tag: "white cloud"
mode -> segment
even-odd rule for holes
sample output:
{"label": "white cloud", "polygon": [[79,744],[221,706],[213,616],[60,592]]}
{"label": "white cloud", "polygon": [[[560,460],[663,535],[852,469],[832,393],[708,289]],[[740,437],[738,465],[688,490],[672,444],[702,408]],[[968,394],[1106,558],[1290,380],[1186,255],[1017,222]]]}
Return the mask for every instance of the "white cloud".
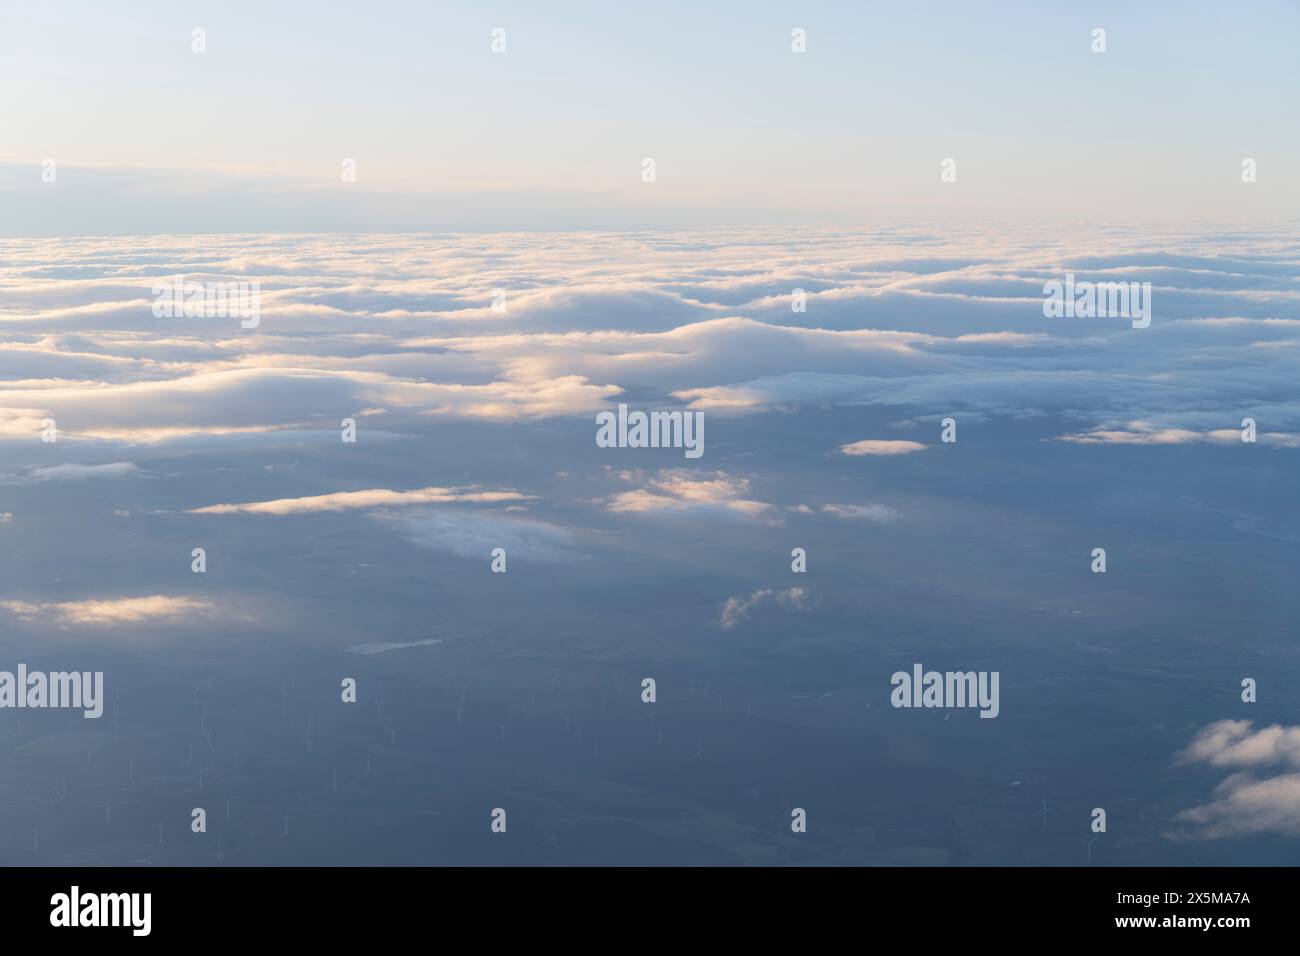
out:
{"label": "white cloud", "polygon": [[17,484],[102,478],[119,478],[137,473],[138,469],[134,463],[123,462],[94,465],[70,463],[32,468],[18,474],[6,476],[8,482]]}
{"label": "white cloud", "polygon": [[1200,731],[1182,755],[1184,761],[1205,763],[1211,766],[1223,768],[1253,768],[1282,764],[1300,769],[1300,727],[1286,727],[1275,724],[1252,731],[1252,722],[1247,720],[1222,720],[1209,725]]}
{"label": "white cloud", "polygon": [[101,599],[66,602],[28,602],[12,600],[0,601],[0,607],[25,620],[47,619],[62,625],[107,626],[161,622],[212,616],[217,613],[217,606],[208,599],[157,595],[129,598]]}
{"label": "white cloud", "polygon": [[722,607],[719,623],[723,629],[731,629],[749,617],[751,612],[765,605],[772,605],[791,610],[805,610],[809,605],[809,595],[806,589],[801,587],[795,587],[784,590],[760,589],[747,595],[729,597]]}
{"label": "white cloud", "polygon": [[1213,839],[1275,833],[1290,836],[1300,836],[1300,773],[1293,772],[1260,779],[1244,774],[1233,775],[1215,788],[1213,801],[1182,812],[1176,819],[1187,828],[1171,832],[1174,838],[1192,838]]}
{"label": "white cloud", "polygon": [[[1203,763],[1213,767],[1236,771],[1216,787],[1211,802],[1180,812],[1175,819],[1181,826],[1168,834],[1175,839],[1215,839],[1269,833],[1300,837],[1300,727],[1273,725],[1254,730],[1251,720],[1222,720],[1203,728],[1179,758],[1184,762]],[[1261,777],[1258,772],[1269,767],[1281,767],[1283,772]]]}
{"label": "white cloud", "polygon": [[929,446],[915,441],[893,440],[862,440],[855,442],[841,445],[840,450],[843,454],[851,456],[893,456],[904,455],[924,450]]}
{"label": "white cloud", "polygon": [[822,506],[822,511],[840,518],[856,520],[865,520],[880,523],[891,523],[902,517],[901,512],[887,505],[874,503],[869,505],[847,504],[826,504]]}
{"label": "white cloud", "polygon": [[429,487],[408,491],[396,491],[385,489],[375,489],[255,502],[211,505],[189,510],[195,514],[254,514],[281,515],[366,509],[393,506],[464,502],[471,503],[493,503],[528,500],[530,496],[512,491],[481,491],[470,488]]}
{"label": "white cloud", "polygon": [[[380,409],[391,438],[413,418],[515,422],[588,415],[631,391],[724,415],[837,404],[906,407],[910,417],[941,412],[985,419],[1057,416],[1079,422],[1062,440],[1078,444],[1226,444],[1246,414],[1258,419],[1260,444],[1300,448],[1300,288],[1300,270],[1287,231],[1208,236],[1146,229],[1141,242],[1103,230],[1005,232],[971,226],[942,237],[820,228],[777,237],[763,230],[623,236],[574,233],[550,236],[544,244],[517,236],[215,236],[159,243],[149,237],[8,242],[0,274],[0,442],[22,449],[53,416],[63,442],[255,444],[326,438],[342,417]],[[1069,269],[1084,276],[1156,282],[1153,326],[1136,331],[1112,320],[1048,320],[1041,313],[1042,284]],[[222,319],[155,319],[149,306],[155,276],[239,275],[262,283],[262,324],[253,331]],[[907,454],[920,448],[868,440],[846,444],[844,454]],[[808,289],[807,312],[790,311],[790,289]],[[504,312],[490,308],[496,288],[507,292]]]}
{"label": "white cloud", "polygon": [[438,645],[444,642],[442,638],[428,639],[405,642],[376,642],[345,646],[343,650],[350,653],[366,656],[413,648]]}
{"label": "white cloud", "polygon": [[773,510],[773,505],[751,498],[749,479],[734,477],[722,471],[696,472],[684,469],[661,470],[641,488],[614,495],[606,504],[607,509],[614,512],[640,513],[661,512],[708,512],[729,513],[749,517],[761,517]]}
{"label": "white cloud", "polygon": [[[1181,428],[1157,428],[1146,422],[1130,422],[1122,429],[1097,428],[1090,431],[1059,436],[1058,440],[1076,444],[1093,445],[1131,445],[1242,444],[1242,431],[1235,428],[1204,430],[1197,430]],[[1261,432],[1256,435],[1257,443],[1279,447],[1300,447],[1300,433]]]}

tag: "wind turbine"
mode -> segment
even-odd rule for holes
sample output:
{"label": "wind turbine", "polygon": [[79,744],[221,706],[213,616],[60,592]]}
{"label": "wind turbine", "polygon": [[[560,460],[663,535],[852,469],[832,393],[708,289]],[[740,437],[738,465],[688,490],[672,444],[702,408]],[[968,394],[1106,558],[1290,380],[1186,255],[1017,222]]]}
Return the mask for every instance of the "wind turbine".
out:
{"label": "wind turbine", "polygon": [[1090,840],[1084,840],[1083,838],[1079,838],[1080,842],[1084,842],[1088,849],[1087,861],[1091,863],[1091,851],[1092,845],[1100,837],[1094,837]]}

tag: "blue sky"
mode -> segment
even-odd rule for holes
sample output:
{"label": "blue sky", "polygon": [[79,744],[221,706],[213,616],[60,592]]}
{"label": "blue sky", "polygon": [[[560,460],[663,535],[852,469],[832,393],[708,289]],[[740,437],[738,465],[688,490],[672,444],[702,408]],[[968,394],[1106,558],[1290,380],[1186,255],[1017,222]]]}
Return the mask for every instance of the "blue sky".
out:
{"label": "blue sky", "polygon": [[[371,8],[296,4],[137,4],[127,14],[90,4],[27,5],[2,4],[0,186],[9,205],[5,234],[237,230],[238,217],[255,230],[621,228],[968,218],[1012,220],[1251,218],[1296,215],[1296,70],[1289,41],[1298,26],[1295,4],[1000,4],[990,9],[960,3],[652,5],[641,7],[383,3]],[[63,169],[60,190],[39,190],[39,163],[51,156]],[[1257,159],[1260,181],[1245,189],[1238,176],[1242,157]],[[343,190],[338,171],[343,156],[358,160],[358,182]],[[647,155],[657,161],[659,182],[644,189],[639,164]],[[957,183],[940,184],[939,162],[957,159]],[[791,53],[790,30],[808,30],[808,53]],[[1107,53],[1090,52],[1092,28],[1107,29]],[[207,53],[190,51],[192,28],[207,30]],[[507,30],[507,52],[490,53],[490,32]]]}

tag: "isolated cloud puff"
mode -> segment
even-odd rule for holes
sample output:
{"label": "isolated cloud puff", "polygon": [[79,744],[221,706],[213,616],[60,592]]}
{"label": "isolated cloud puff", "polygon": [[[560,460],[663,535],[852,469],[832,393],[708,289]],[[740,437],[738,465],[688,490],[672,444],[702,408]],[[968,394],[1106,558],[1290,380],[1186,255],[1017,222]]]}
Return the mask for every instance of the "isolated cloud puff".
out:
{"label": "isolated cloud puff", "polygon": [[747,595],[728,597],[722,608],[718,625],[724,629],[731,629],[749,617],[752,612],[765,605],[773,605],[790,610],[805,610],[809,605],[809,594],[805,588],[795,587],[783,590],[763,589],[756,590]]}
{"label": "isolated cloud puff", "polygon": [[641,488],[617,494],[606,502],[606,508],[613,512],[636,513],[671,512],[712,512],[754,517],[766,515],[773,509],[773,505],[751,498],[749,479],[733,476],[723,471],[695,472],[684,469],[668,469],[660,471]]}
{"label": "isolated cloud puff", "polygon": [[1253,731],[1253,722],[1246,720],[1224,720],[1210,724],[1199,732],[1181,756],[1186,762],[1198,762],[1221,768],[1254,768],[1283,764],[1300,770],[1300,726],[1288,727],[1276,724]]}
{"label": "isolated cloud puff", "polygon": [[900,440],[863,440],[841,445],[840,450],[843,454],[851,456],[898,456],[925,450],[928,446],[920,442]]}
{"label": "isolated cloud puff", "polygon": [[903,516],[898,510],[886,505],[874,503],[865,505],[855,504],[832,504],[824,504],[821,509],[823,513],[831,514],[839,518],[854,520],[864,520],[884,524],[896,521]]}

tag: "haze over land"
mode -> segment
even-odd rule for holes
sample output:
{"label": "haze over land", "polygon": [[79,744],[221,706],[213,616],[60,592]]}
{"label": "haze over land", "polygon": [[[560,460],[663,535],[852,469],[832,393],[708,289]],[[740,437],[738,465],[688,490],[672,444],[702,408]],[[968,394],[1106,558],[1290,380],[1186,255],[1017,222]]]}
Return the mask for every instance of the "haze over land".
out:
{"label": "haze over land", "polygon": [[[1215,792],[1231,764],[1176,759],[1204,727],[1224,719],[1287,724],[1297,661],[1289,636],[1300,517],[1290,494],[1300,447],[1295,233],[916,229],[511,235],[203,236],[0,243],[0,514],[0,616],[6,660],[106,673],[106,717],[4,710],[8,833],[41,832],[41,856],[19,835],[4,846],[6,860],[206,861],[212,849],[185,839],[188,809],[206,799],[230,862],[1081,862],[1089,810],[1107,807],[1112,829],[1093,849],[1097,862],[1289,862],[1293,817],[1248,791]],[[918,661],[928,668],[1001,672],[1001,714],[891,709],[889,675]],[[671,449],[596,448],[595,412],[618,405],[702,411],[709,426],[702,459]],[[179,274],[260,281],[261,324],[244,330],[236,318],[154,318],[152,283]],[[1070,270],[1082,280],[1151,281],[1154,321],[1044,318],[1042,284]],[[493,844],[486,809],[509,805],[512,839]],[[1286,760],[1250,766],[1283,793]],[[809,809],[807,841],[788,833],[793,806]],[[359,680],[359,704],[339,704],[341,677]],[[1244,676],[1260,680],[1258,704],[1239,701]],[[1090,551],[1107,548],[1108,573],[1089,573]],[[807,549],[808,573],[791,573],[791,548]],[[1056,811],[1046,831],[1033,814],[1045,797]],[[639,701],[644,676],[657,679],[657,703]],[[207,549],[208,572],[191,573],[192,548]],[[957,420],[958,442],[940,442],[942,418]],[[495,547],[510,555],[507,574],[489,571]],[[1255,445],[1239,439],[1245,416],[1259,422]],[[340,442],[342,419],[357,421],[357,443]],[[58,421],[57,443],[39,440],[46,418]],[[793,289],[806,289],[806,312],[791,311]]]}

